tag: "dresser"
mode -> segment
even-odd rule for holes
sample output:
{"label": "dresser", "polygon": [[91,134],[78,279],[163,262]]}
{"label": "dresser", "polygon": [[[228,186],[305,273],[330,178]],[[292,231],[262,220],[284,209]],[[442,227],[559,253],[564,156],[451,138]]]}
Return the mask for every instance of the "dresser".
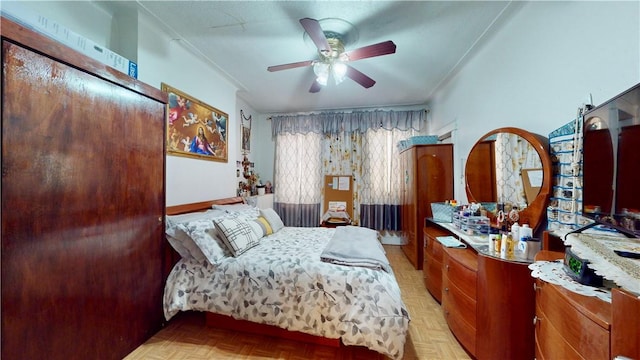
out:
{"label": "dresser", "polygon": [[417,269],[422,269],[423,263],[423,224],[425,217],[432,217],[430,202],[442,202],[453,198],[453,146],[449,144],[435,144],[431,145],[414,145],[400,154],[400,162],[403,179],[402,184],[402,192],[401,217],[403,241],[402,249],[413,266]]}
{"label": "dresser", "polygon": [[[478,359],[530,359],[534,357],[534,328],[532,323],[534,315],[535,299],[533,283],[527,261],[501,259],[488,249],[488,238],[469,236],[460,232],[449,223],[440,223],[427,219],[424,223],[424,234],[425,248],[423,272],[426,288],[435,299],[441,301],[442,309],[449,328],[465,350]],[[462,249],[445,247],[436,240],[437,236],[451,236],[469,240],[467,248]]]}
{"label": "dresser", "polygon": [[[627,292],[616,289],[612,290],[612,299],[611,303],[595,297],[580,295],[560,286],[535,279],[536,306],[534,322],[535,326],[535,355],[537,359],[579,358],[590,359],[610,359],[619,356],[636,359],[640,358],[640,299]],[[536,260],[555,260],[563,257],[565,253],[546,251],[542,251],[536,256]]]}

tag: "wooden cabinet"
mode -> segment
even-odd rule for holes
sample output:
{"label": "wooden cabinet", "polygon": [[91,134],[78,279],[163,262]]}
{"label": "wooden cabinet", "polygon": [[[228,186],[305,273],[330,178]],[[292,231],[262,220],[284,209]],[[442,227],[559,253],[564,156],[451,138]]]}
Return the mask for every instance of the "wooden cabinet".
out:
{"label": "wooden cabinet", "polygon": [[2,158],[1,307],[2,359],[121,359],[160,329],[163,322],[162,299],[164,280],[163,268],[164,232],[164,132],[166,95],[161,92],[43,36],[2,18],[0,29],[2,37]]}
{"label": "wooden cabinet", "polygon": [[476,354],[477,328],[476,308],[477,304],[477,256],[475,252],[469,248],[465,249],[444,248],[443,259],[442,286],[442,307],[447,323],[456,337],[466,350],[472,354]]}
{"label": "wooden cabinet", "polygon": [[419,145],[411,147],[400,154],[400,160],[402,175],[404,179],[402,183],[402,230],[405,243],[402,248],[406,256],[416,269],[421,269],[423,265],[423,236],[422,232],[425,218],[432,216],[430,202],[441,202],[453,198],[453,146],[449,144],[435,144],[433,145]]}

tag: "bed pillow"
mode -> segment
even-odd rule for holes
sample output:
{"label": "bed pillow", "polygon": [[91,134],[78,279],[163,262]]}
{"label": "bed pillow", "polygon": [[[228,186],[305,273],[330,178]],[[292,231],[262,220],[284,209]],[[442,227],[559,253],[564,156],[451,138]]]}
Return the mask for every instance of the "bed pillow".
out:
{"label": "bed pillow", "polygon": [[222,210],[235,211],[250,210],[254,208],[254,207],[248,204],[243,203],[239,203],[237,204],[218,205],[216,204],[212,205],[212,208],[215,209]]}
{"label": "bed pillow", "polygon": [[268,221],[262,216],[260,216],[256,219],[248,221],[248,223],[251,227],[254,232],[259,239],[265,236],[273,234],[273,230],[270,225]]}
{"label": "bed pillow", "polygon": [[267,221],[271,227],[274,233],[278,231],[284,227],[284,225],[281,219],[277,213],[271,208],[267,208],[269,209],[261,209],[260,211],[260,215],[264,217]]}
{"label": "bed pillow", "polygon": [[247,221],[239,218],[220,218],[213,221],[228,249],[233,255],[237,257],[259,243],[259,239]]}
{"label": "bed pillow", "polygon": [[[227,213],[221,210],[207,210],[209,211],[166,216],[165,223],[165,233],[168,241],[176,251],[180,254],[182,258],[189,259],[195,259],[201,262],[207,258],[199,246],[194,241],[186,228],[190,222],[204,220],[211,220],[218,217],[228,216]],[[210,227],[215,228],[212,221]]]}
{"label": "bed pillow", "polygon": [[187,259],[195,259],[199,261],[203,261],[205,259],[204,255],[189,236],[180,230],[176,230],[176,236],[165,235],[167,240],[173,248],[182,258]]}
{"label": "bed pillow", "polygon": [[228,205],[212,205],[213,209],[218,210],[224,211],[231,215],[235,217],[239,217],[246,220],[252,220],[257,218],[260,214],[259,209],[255,207],[248,204],[230,204]]}
{"label": "bed pillow", "polygon": [[165,233],[170,236],[174,237],[179,225],[188,223],[192,221],[204,219],[212,219],[221,216],[225,215],[225,211],[214,209],[201,212],[196,212],[188,213],[177,215],[167,215],[165,219]]}
{"label": "bed pillow", "polygon": [[201,258],[195,257],[199,254],[197,250],[194,258],[199,261],[203,261],[205,257],[210,264],[215,265],[225,258],[231,256],[231,254],[227,249],[226,245],[215,226],[212,219],[202,219],[179,225],[181,231],[188,235],[192,241],[196,245],[202,256]]}

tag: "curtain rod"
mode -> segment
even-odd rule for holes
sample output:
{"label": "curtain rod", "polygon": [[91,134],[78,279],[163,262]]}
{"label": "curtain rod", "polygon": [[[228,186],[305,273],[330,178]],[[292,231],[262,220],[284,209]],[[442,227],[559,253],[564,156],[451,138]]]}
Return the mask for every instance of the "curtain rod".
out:
{"label": "curtain rod", "polygon": [[[324,110],[320,112],[310,112],[306,113],[302,112],[294,113],[286,113],[268,116],[265,120],[271,121],[273,116],[289,116],[304,115],[308,115],[324,113],[337,113],[339,112],[350,113],[362,111],[413,111],[412,110],[416,111],[421,109],[392,110],[394,109],[384,110],[379,108],[363,108],[361,109],[354,109],[351,111],[340,111],[339,109],[335,110]],[[430,114],[430,109],[422,109],[426,114]],[[368,110],[367,109],[372,109]]]}

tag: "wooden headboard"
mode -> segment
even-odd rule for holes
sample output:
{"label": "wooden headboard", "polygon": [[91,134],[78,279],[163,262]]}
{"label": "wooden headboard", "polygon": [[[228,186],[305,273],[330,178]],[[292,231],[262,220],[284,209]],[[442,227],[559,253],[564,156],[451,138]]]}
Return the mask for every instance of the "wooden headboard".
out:
{"label": "wooden headboard", "polygon": [[229,197],[231,198],[226,198],[195,203],[185,204],[180,205],[170,206],[166,208],[166,215],[175,215],[187,213],[191,212],[195,212],[204,211],[212,208],[212,205],[224,205],[244,203],[244,199],[241,197]]}

